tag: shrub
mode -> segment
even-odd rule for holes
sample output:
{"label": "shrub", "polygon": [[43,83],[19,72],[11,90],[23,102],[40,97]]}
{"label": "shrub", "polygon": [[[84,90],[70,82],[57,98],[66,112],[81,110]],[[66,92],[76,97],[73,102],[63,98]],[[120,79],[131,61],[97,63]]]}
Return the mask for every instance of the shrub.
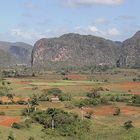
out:
{"label": "shrub", "polygon": [[108,104],[108,99],[105,97],[101,97],[101,103],[104,104]]}
{"label": "shrub", "polygon": [[116,116],[120,115],[120,108],[119,107],[115,107],[115,110],[113,115]]}
{"label": "shrub", "polygon": [[93,114],[93,112],[87,112],[85,116],[84,117],[88,119],[91,119]]}
{"label": "shrub", "polygon": [[62,92],[59,88],[52,88],[48,90],[48,94],[50,95],[59,96],[63,93]]}
{"label": "shrub", "polygon": [[12,125],[12,128],[19,129],[23,128],[22,127],[22,125],[18,123],[14,122]]}
{"label": "shrub", "polygon": [[140,95],[136,95],[132,96],[131,100],[133,104],[140,104]]}
{"label": "shrub", "polygon": [[63,92],[63,94],[59,96],[59,99],[62,101],[71,101],[71,95],[67,94],[64,94]]}
{"label": "shrub", "polygon": [[132,122],[131,120],[128,121],[124,123],[124,128],[128,130],[129,129],[133,127]]}
{"label": "shrub", "polygon": [[30,128],[32,122],[29,120],[25,120],[24,122],[16,123],[16,122],[12,124],[12,128],[19,129],[26,128]]}

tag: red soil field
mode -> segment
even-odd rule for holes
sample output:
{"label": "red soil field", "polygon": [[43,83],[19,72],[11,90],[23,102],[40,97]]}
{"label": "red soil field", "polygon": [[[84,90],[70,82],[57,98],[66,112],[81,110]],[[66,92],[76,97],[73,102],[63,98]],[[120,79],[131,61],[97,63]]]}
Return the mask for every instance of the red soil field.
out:
{"label": "red soil field", "polygon": [[111,90],[115,89],[119,89],[127,91],[130,90],[140,90],[140,82],[126,82],[126,83],[112,84],[106,86],[106,88],[113,89]]}
{"label": "red soil field", "polygon": [[137,107],[121,107],[121,112],[122,112],[126,115],[131,115],[140,114],[140,109]]}
{"label": "red soil field", "polygon": [[29,84],[31,83],[29,82],[23,81],[19,81],[15,83],[18,84],[26,84],[24,85]]}
{"label": "red soil field", "polygon": [[11,126],[14,122],[18,122],[22,119],[19,117],[13,117],[15,118],[11,117],[6,117],[4,120],[2,116],[2,121],[0,116],[0,125],[4,126],[11,127]]}
{"label": "red soil field", "polygon": [[[97,116],[102,116],[113,115],[115,108],[111,106],[103,106],[105,107],[91,108],[83,108],[83,111],[86,112],[91,112]],[[125,115],[132,115],[139,114],[140,112],[139,108],[135,107],[120,107],[121,113]]]}
{"label": "red soil field", "polygon": [[130,88],[131,89],[139,88],[140,90],[140,82],[130,82],[122,84],[122,87],[128,89]]}
{"label": "red soil field", "polygon": [[74,80],[87,80],[87,75],[77,74],[71,74],[67,76],[69,79]]}
{"label": "red soil field", "polygon": [[113,114],[114,110],[114,108],[109,106],[103,106],[105,107],[95,108],[83,108],[83,111],[86,112],[91,112],[96,115],[99,116],[104,116],[108,115]]}

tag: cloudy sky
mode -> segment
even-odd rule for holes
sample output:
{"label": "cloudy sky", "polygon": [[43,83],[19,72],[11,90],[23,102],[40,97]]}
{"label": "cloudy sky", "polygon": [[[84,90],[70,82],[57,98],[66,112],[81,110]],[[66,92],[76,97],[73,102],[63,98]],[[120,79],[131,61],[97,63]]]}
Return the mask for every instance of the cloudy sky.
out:
{"label": "cloudy sky", "polygon": [[26,42],[32,44],[34,44],[37,39],[43,38],[54,37],[62,35],[62,34],[71,32],[83,34],[90,34],[107,38],[107,39],[118,40],[122,41],[132,36],[136,31],[140,30],[140,18],[139,14],[140,12],[139,8],[140,4],[140,0],[0,0],[0,41],[9,41],[13,42],[18,41]]}

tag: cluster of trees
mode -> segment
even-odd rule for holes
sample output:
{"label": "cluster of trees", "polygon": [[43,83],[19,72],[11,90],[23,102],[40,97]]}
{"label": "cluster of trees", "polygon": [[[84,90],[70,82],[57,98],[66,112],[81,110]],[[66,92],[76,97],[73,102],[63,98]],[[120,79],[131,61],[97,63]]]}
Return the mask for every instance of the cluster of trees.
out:
{"label": "cluster of trees", "polygon": [[[12,126],[12,128],[21,129],[25,128],[29,128],[30,127],[32,123],[38,123],[43,126],[44,129],[42,130],[45,134],[50,135],[57,135],[66,136],[75,137],[80,140],[83,135],[88,135],[88,132],[89,134],[91,130],[91,126],[89,118],[91,118],[91,114],[87,114],[85,117],[89,119],[82,120],[76,113],[72,113],[66,112],[60,109],[50,108],[45,111],[37,110],[32,110],[29,115],[28,118],[31,118],[23,122],[19,123],[14,123]],[[26,115],[28,114],[23,114]]]}
{"label": "cluster of trees", "polygon": [[[86,134],[90,132],[90,124],[89,120],[81,120],[77,114],[71,113],[66,112],[60,109],[56,109],[50,108],[49,109],[45,111],[41,111],[35,112],[32,114],[31,113],[31,118],[35,121],[42,125],[43,125],[44,129],[43,131],[47,134],[51,134],[55,135],[55,133],[56,133],[62,136],[67,136],[78,137],[78,139],[82,135],[86,133]],[[52,131],[53,129],[53,133],[51,133]]]}
{"label": "cluster of trees", "polygon": [[126,94],[122,95],[114,96],[113,95],[109,97],[109,101],[116,102],[123,102],[127,104],[127,105],[140,106],[140,95],[131,95],[129,94],[125,95]]}
{"label": "cluster of trees", "polygon": [[53,97],[58,97],[60,101],[70,101],[71,99],[71,95],[65,93],[61,90],[58,88],[53,88],[49,89],[44,89],[42,90],[42,94],[39,95],[34,95],[34,99],[35,97],[36,96],[36,100],[39,101],[51,101],[51,98],[49,97],[55,96]]}
{"label": "cluster of trees", "polygon": [[76,103],[76,106],[80,107],[80,108],[84,106],[92,106],[93,104],[93,106],[101,104],[108,104],[108,100],[105,96],[101,96],[100,91],[103,91],[103,88],[99,87],[100,88],[94,88],[96,89],[93,88],[88,94],[87,92],[87,97],[89,98],[79,101],[81,102]]}

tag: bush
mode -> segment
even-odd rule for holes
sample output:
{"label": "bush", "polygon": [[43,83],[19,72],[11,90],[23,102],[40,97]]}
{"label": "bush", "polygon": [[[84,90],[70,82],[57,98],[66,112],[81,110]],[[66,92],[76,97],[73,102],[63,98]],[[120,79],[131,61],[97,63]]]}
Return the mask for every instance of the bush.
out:
{"label": "bush", "polygon": [[19,129],[26,128],[30,128],[32,121],[28,119],[28,120],[23,121],[25,122],[15,123],[12,124],[12,128]]}
{"label": "bush", "polygon": [[88,119],[91,119],[93,114],[93,112],[87,112],[85,116],[84,117]]}
{"label": "bush", "polygon": [[71,95],[67,94],[64,94],[63,92],[63,94],[59,96],[59,99],[62,101],[71,101]]}
{"label": "bush", "polygon": [[48,94],[50,95],[59,96],[63,93],[62,92],[59,88],[52,88],[48,90]]}
{"label": "bush", "polygon": [[132,104],[140,104],[140,95],[136,95],[132,96],[131,100]]}
{"label": "bush", "polygon": [[129,129],[133,127],[132,122],[131,120],[128,121],[124,123],[124,128],[128,130]]}
{"label": "bush", "polygon": [[105,97],[101,97],[101,103],[104,104],[108,104],[108,99]]}
{"label": "bush", "polygon": [[22,125],[18,123],[14,122],[12,125],[12,128],[19,129],[23,128],[22,127]]}
{"label": "bush", "polygon": [[1,111],[0,114],[0,116],[4,116],[5,114],[5,112]]}
{"label": "bush", "polygon": [[115,110],[113,115],[116,116],[120,115],[120,108],[119,107],[115,107]]}

